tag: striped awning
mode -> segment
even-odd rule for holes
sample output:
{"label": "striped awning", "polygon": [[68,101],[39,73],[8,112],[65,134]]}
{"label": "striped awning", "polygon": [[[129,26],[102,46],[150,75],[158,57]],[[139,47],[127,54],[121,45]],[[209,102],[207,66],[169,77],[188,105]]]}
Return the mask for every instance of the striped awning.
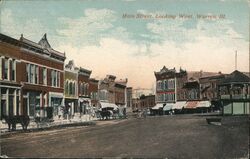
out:
{"label": "striped awning", "polygon": [[109,108],[118,109],[118,106],[113,103],[104,102],[100,102],[101,106],[101,108]]}
{"label": "striped awning", "polygon": [[184,107],[184,108],[189,109],[195,109],[197,107],[198,101],[188,101],[188,103],[187,101]]}
{"label": "striped awning", "polygon": [[211,102],[209,101],[199,101],[197,105],[197,107],[210,107],[211,106]]}
{"label": "striped awning", "polygon": [[181,109],[185,106],[186,102],[187,101],[181,101],[177,102],[173,105],[172,109]]}

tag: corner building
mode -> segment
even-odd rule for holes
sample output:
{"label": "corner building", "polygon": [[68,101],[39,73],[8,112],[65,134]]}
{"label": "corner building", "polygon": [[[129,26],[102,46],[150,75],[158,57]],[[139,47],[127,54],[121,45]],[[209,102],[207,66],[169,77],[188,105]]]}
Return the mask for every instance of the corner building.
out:
{"label": "corner building", "polygon": [[[32,41],[25,38],[21,34],[21,38],[18,40],[12,38],[1,34],[1,45],[4,45],[1,48],[1,54],[2,62],[5,62],[5,58],[9,61],[1,70],[4,74],[8,69],[8,79],[13,78],[12,82],[16,83],[16,90],[14,96],[16,97],[13,112],[14,115],[22,115],[20,114],[29,115],[31,119],[36,117],[45,118],[52,118],[58,115],[59,111],[59,107],[63,105],[63,82],[64,74],[63,70],[65,57],[65,54],[55,50],[51,47],[47,39],[46,33],[38,43]],[[12,103],[10,106],[9,104],[12,99],[4,101],[2,100],[5,98],[1,98],[1,103],[7,107],[12,107]],[[5,94],[9,94],[8,90]],[[8,81],[6,80],[0,80],[3,81]],[[5,90],[2,92],[5,93]],[[9,62],[11,61],[15,63]],[[1,106],[1,108],[5,106]]]}

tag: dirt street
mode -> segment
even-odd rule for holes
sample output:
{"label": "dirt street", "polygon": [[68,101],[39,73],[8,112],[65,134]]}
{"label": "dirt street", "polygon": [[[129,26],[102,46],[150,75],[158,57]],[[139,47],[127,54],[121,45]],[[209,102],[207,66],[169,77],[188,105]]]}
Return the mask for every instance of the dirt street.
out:
{"label": "dirt street", "polygon": [[194,115],[180,115],[178,116],[172,116],[150,117],[139,119],[126,119],[119,122],[112,122],[108,121],[98,122],[96,126],[82,127],[73,127],[61,129],[26,133],[21,133],[10,136],[1,136],[1,155],[6,155],[10,157],[147,157],[182,158],[238,158],[243,157],[247,158],[249,145],[249,117],[223,117],[221,126],[215,125],[208,125],[205,119],[206,117]]}

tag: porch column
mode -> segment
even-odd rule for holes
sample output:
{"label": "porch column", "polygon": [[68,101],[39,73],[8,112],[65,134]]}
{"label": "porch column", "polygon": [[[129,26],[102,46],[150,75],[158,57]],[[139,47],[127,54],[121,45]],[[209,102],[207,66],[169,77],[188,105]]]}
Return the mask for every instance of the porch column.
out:
{"label": "porch column", "polygon": [[13,108],[13,115],[17,115],[16,111],[17,109],[17,99],[16,101],[17,94],[16,96],[17,92],[17,89],[15,89],[14,92],[14,98],[13,103],[14,101]]}
{"label": "porch column", "polygon": [[18,102],[19,106],[19,115],[23,114],[22,113],[22,109],[21,104],[22,106],[21,101],[22,103],[21,98],[21,90],[18,91],[19,97],[19,104]]}
{"label": "porch column", "polygon": [[9,88],[7,88],[6,93],[6,114],[4,115],[9,115]]}
{"label": "porch column", "polygon": [[27,115],[30,116],[30,109],[29,111],[30,105],[30,101],[29,103],[30,96],[29,98],[30,94],[31,93],[27,92]]}
{"label": "porch column", "polygon": [[[0,88],[0,119],[2,119],[2,114],[1,109],[2,111],[2,105],[1,107],[2,100],[1,87]],[[1,62],[1,58],[0,56],[0,60]],[[0,78],[1,80],[1,76]],[[0,66],[1,67],[1,64]],[[1,69],[0,70],[1,72]],[[1,75],[1,74],[0,73],[0,75]]]}
{"label": "porch column", "polygon": [[3,60],[3,56],[0,56],[0,69],[1,67],[0,72],[0,80],[2,80],[2,74],[3,76],[2,72],[2,68],[3,70],[2,65],[2,60],[3,62],[2,58]]}

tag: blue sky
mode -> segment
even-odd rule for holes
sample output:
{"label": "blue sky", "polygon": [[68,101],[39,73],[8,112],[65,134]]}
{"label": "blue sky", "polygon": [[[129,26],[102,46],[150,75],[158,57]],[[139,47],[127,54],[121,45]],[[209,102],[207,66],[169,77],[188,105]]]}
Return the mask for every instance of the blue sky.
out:
{"label": "blue sky", "polygon": [[[146,0],[142,1],[132,0],[73,0],[69,1],[63,0],[39,0],[35,1],[23,0],[3,0],[1,3],[1,19],[0,32],[18,39],[22,33],[25,37],[34,41],[39,41],[43,34],[47,33],[48,39],[53,48],[66,53],[67,60],[74,59],[76,64],[92,70],[92,77],[102,78],[107,74],[113,74],[120,78],[128,77],[130,85],[134,87],[141,87],[152,88],[155,79],[153,72],[159,70],[164,65],[171,68],[175,67],[177,68],[181,67],[191,71],[196,71],[200,70],[230,73],[234,68],[234,51],[238,50],[238,69],[242,71],[248,71],[249,65],[248,57],[249,55],[248,45],[249,41],[249,2],[246,0],[181,0]],[[139,14],[148,15],[152,15],[152,18],[145,19],[141,18],[123,18],[123,14],[135,15]],[[175,15],[175,19],[164,18],[160,19],[154,17],[157,15]],[[198,14],[205,16],[217,16],[213,19],[206,18],[202,19],[197,18]],[[179,18],[179,14],[192,15],[192,18],[188,19]],[[220,15],[225,15],[224,19],[216,18]]]}

